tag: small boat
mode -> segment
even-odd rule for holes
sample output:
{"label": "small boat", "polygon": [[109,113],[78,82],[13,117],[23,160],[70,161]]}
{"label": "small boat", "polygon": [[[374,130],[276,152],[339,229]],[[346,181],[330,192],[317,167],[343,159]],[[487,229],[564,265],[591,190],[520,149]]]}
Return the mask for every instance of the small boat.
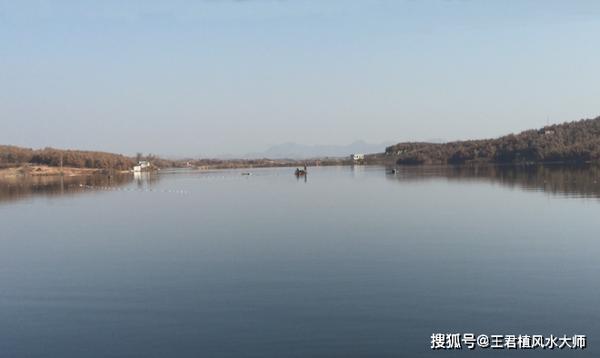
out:
{"label": "small boat", "polygon": [[253,174],[249,172],[242,172],[241,175],[245,176],[249,176]]}
{"label": "small boat", "polygon": [[295,171],[295,175],[298,177],[301,176],[305,176],[307,173],[306,167],[303,169],[299,169],[298,167]]}

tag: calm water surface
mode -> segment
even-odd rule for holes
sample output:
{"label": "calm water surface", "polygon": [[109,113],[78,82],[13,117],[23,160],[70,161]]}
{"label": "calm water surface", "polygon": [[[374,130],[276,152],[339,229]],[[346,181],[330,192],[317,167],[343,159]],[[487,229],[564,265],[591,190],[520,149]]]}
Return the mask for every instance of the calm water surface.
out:
{"label": "calm water surface", "polygon": [[[467,169],[426,167],[406,168],[393,176],[381,167],[311,168],[307,180],[294,178],[290,168],[252,170],[253,176],[242,176],[240,171],[162,173],[150,178],[65,180],[57,182],[0,183],[0,357],[368,357],[553,356],[600,356],[600,171],[588,168],[499,168]],[[584,351],[463,351],[430,351],[430,335],[435,332],[467,332],[493,334],[587,334],[589,348]]]}

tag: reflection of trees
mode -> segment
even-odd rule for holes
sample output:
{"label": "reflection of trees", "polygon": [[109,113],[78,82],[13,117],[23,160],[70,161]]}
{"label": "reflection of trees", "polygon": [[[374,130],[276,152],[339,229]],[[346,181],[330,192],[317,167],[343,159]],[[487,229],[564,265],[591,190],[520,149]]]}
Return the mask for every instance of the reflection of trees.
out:
{"label": "reflection of trees", "polygon": [[549,165],[509,166],[479,165],[481,166],[429,166],[399,167],[395,175],[388,175],[388,178],[401,181],[415,181],[434,178],[444,178],[448,180],[465,180],[488,181],[496,182],[506,186],[517,187],[527,190],[539,190],[561,195],[570,195],[586,197],[600,197],[600,167],[587,165],[579,166]]}
{"label": "reflection of trees", "polygon": [[0,179],[0,203],[6,201],[14,201],[26,198],[32,196],[53,196],[66,195],[85,192],[89,187],[110,187],[123,185],[132,181],[132,176],[127,174],[110,176],[102,175],[73,177],[51,176],[8,177]]}

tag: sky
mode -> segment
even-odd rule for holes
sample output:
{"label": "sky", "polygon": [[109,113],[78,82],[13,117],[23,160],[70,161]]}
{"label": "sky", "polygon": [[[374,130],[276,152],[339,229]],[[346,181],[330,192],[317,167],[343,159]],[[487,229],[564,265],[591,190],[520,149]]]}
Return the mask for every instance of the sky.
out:
{"label": "sky", "polygon": [[259,152],[271,146],[285,142],[343,145],[360,139],[373,143],[440,139],[449,140],[493,137],[536,127],[600,115],[600,45],[600,2],[594,1],[343,0],[222,0],[188,1],[178,0],[28,1],[0,0],[0,143],[32,147],[76,148],[133,154],[139,152],[173,156],[213,156]]}

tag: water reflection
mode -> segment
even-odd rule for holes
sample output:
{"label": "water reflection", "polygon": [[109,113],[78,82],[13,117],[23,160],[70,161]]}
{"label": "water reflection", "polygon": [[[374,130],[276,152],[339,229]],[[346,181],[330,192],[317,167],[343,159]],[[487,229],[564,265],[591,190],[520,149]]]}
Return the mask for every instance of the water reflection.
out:
{"label": "water reflection", "polygon": [[59,176],[38,176],[12,177],[0,178],[0,203],[9,202],[25,199],[34,196],[51,196],[70,195],[85,192],[87,188],[106,187],[116,187],[124,185],[132,181],[133,177],[129,174],[109,175],[78,176],[67,177]]}
{"label": "water reflection", "polygon": [[[563,196],[600,198],[600,167],[591,165],[583,166],[568,166],[556,165],[534,166],[493,166],[410,166],[384,169],[387,180],[403,182],[421,181],[431,179],[443,179],[451,181],[487,181],[524,190],[541,191]],[[34,196],[47,196],[70,195],[84,192],[94,189],[113,188],[133,183],[135,190],[150,190],[161,177],[156,173],[136,173],[109,176],[105,175],[73,177],[47,176],[12,177],[0,178],[0,203],[19,200]],[[377,170],[372,171],[363,166],[352,166],[351,174],[355,179],[381,172]],[[296,180],[307,182],[307,176],[300,176]],[[173,172],[179,174],[186,174],[186,172]],[[316,171],[315,176],[320,172]]]}
{"label": "water reflection", "polygon": [[573,166],[555,165],[515,166],[503,166],[483,165],[481,166],[422,166],[390,168],[386,168],[387,178],[391,180],[406,181],[417,181],[434,178],[461,181],[473,180],[478,181],[489,181],[511,187],[516,187],[526,190],[547,192],[552,194],[573,197],[583,197],[600,198],[600,167],[592,165]]}
{"label": "water reflection", "polygon": [[307,183],[307,180],[308,174],[303,174],[305,175],[296,175],[297,182],[298,181],[304,181],[302,182]]}
{"label": "water reflection", "polygon": [[156,173],[152,172],[134,172],[133,174],[133,178],[137,187],[137,189],[144,190],[142,189],[147,189],[153,184],[159,180],[159,176]]}

